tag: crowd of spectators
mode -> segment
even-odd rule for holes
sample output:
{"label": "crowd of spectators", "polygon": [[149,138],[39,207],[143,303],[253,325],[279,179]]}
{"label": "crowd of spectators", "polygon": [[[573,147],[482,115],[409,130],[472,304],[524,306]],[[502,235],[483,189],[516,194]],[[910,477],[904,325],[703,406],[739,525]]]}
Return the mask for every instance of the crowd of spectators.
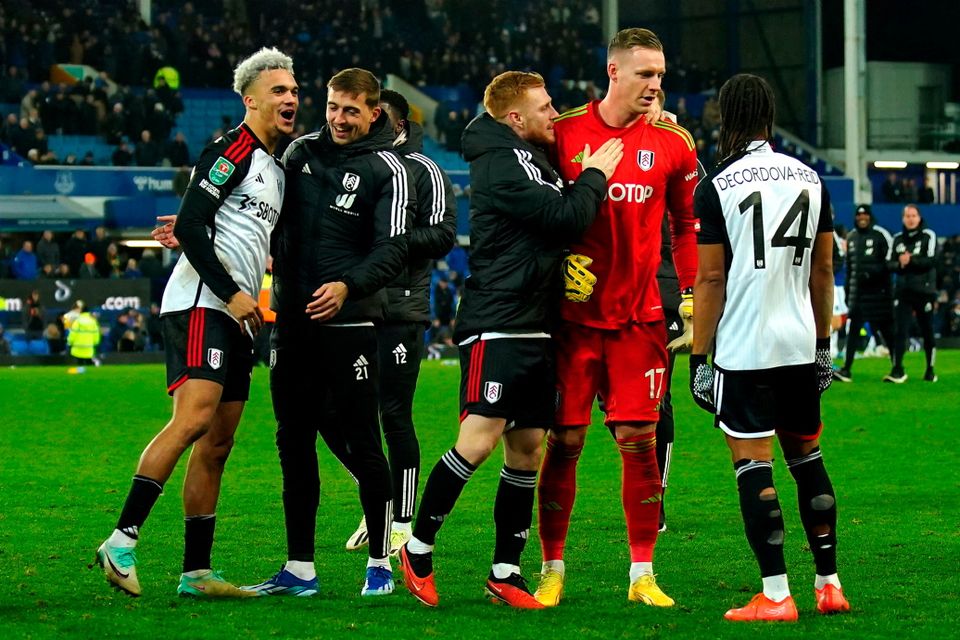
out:
{"label": "crowd of spectators", "polygon": [[79,229],[68,236],[62,235],[58,238],[52,231],[45,231],[35,240],[21,235],[15,242],[17,246],[11,246],[11,239],[0,237],[0,278],[10,278],[22,280],[55,279],[73,278],[80,279],[94,279],[147,278],[157,281],[166,277],[168,269],[153,249],[144,249],[139,255],[135,255],[108,234],[106,228],[101,226],[89,237],[85,230]]}
{"label": "crowd of spectators", "polygon": [[930,184],[929,178],[924,178],[922,187],[918,187],[917,179],[909,176],[902,178],[895,172],[888,172],[881,188],[882,201],[888,203],[906,203],[929,204],[934,202],[935,198],[934,191]]}
{"label": "crowd of spectators", "polygon": [[[80,0],[68,6],[49,0],[13,0],[0,6],[0,103],[20,103],[20,113],[7,115],[0,138],[21,156],[40,164],[94,164],[94,157],[58,157],[48,143],[50,133],[100,135],[115,148],[111,161],[116,166],[185,166],[191,159],[182,136],[169,140],[184,102],[157,70],[165,66],[177,69],[184,86],[224,88],[235,63],[262,45],[277,46],[294,57],[304,99],[298,118],[300,132],[313,131],[323,117],[313,103],[323,97],[325,80],[344,66],[365,66],[382,78],[393,73],[418,86],[464,86],[477,103],[488,80],[506,69],[532,69],[543,73],[560,112],[601,96],[606,83],[599,0],[488,0],[480,11],[475,4],[448,0],[399,1],[395,0],[279,0],[269,3],[228,0],[214,5],[180,0],[159,0],[152,3],[153,19],[149,25],[142,20],[135,2]],[[718,73],[701,71],[696,64],[684,65],[674,54],[664,85],[668,94],[716,92]],[[458,133],[475,113],[460,106],[438,109],[438,127],[442,143],[456,152]],[[102,75],[71,86],[49,84],[49,69],[56,62],[90,65]],[[699,126],[699,113],[691,130],[705,156],[715,144],[714,126]],[[107,96],[108,78],[121,88]],[[682,104],[677,115],[688,117]],[[144,92],[126,87],[149,87]]]}

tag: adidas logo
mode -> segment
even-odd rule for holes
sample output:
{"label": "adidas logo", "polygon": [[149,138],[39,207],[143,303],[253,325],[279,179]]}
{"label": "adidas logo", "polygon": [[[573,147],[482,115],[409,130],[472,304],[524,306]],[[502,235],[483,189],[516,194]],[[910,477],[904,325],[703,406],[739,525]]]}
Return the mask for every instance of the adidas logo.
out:
{"label": "adidas logo", "polygon": [[582,163],[583,159],[583,151],[581,151],[571,159],[571,163]]}
{"label": "adidas logo", "polygon": [[662,494],[655,494],[646,499],[642,501],[642,504],[651,504],[658,503],[662,501]]}
{"label": "adidas logo", "polygon": [[677,322],[675,321],[671,324],[670,329],[671,330],[679,330],[679,326]]}
{"label": "adidas logo", "polygon": [[368,369],[369,361],[361,354],[354,363],[353,366],[355,370],[356,380],[365,380],[369,378]]}
{"label": "adidas logo", "polygon": [[524,540],[527,540],[529,535],[529,529],[522,531],[514,534],[514,537],[517,537]]}
{"label": "adidas logo", "polygon": [[255,179],[255,181],[261,184],[265,184],[265,182],[262,176],[262,174],[258,173]]}
{"label": "adidas logo", "polygon": [[408,351],[402,343],[400,343],[392,350],[393,356],[394,354],[396,364],[404,364],[408,360],[406,360]]}
{"label": "adidas logo", "polygon": [[313,175],[310,169],[308,164],[304,164],[302,168],[302,173],[309,175]]}

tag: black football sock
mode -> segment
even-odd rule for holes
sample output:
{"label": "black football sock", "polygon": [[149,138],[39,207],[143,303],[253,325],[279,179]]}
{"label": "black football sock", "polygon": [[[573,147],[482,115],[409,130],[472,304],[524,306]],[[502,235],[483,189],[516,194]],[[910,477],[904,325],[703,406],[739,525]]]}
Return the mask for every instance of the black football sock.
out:
{"label": "black football sock", "polygon": [[116,528],[132,539],[138,540],[139,528],[142,527],[157,500],[162,493],[163,484],[155,480],[139,475],[134,475],[131,488],[123,507],[117,523]]}
{"label": "black football sock", "polygon": [[772,461],[741,459],[734,464],[737,477],[741,511],[745,526],[746,536],[759,564],[761,577],[769,577],[786,573],[783,549],[784,533],[784,522],[780,505],[775,491],[762,495],[765,490],[773,489]]}
{"label": "black football sock", "polygon": [[463,489],[476,469],[476,467],[465,460],[454,448],[443,455],[434,467],[428,478],[417,515],[413,535],[423,543],[431,545],[435,544],[436,535],[446,518],[452,510]]}
{"label": "black football sock", "polygon": [[786,464],[797,484],[799,511],[809,545],[813,555],[817,574],[823,576],[831,575],[837,572],[836,561],[836,550],[837,538],[836,533],[837,513],[835,493],[824,465],[819,446],[803,457],[787,460]]}
{"label": "black football sock", "polygon": [[216,519],[215,513],[208,515],[185,516],[183,573],[211,568],[211,554],[214,538]]}
{"label": "black football sock", "polygon": [[496,530],[496,541],[493,559],[494,564],[520,565],[520,559],[528,537],[531,524],[536,485],[537,471],[529,471],[517,470],[504,466],[501,471],[499,484],[494,507],[494,518]]}

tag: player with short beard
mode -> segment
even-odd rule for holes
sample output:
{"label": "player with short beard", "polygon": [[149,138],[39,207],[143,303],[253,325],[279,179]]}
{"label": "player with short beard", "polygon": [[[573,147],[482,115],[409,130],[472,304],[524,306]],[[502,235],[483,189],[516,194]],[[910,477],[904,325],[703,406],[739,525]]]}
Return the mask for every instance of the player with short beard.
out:
{"label": "player with short beard", "polygon": [[172,419],[142,453],[132,485],[113,533],[97,550],[97,560],[111,584],[134,597],[141,594],[134,551],[142,527],[181,455],[192,445],[184,484],[185,538],[184,563],[178,593],[187,597],[248,596],[210,569],[216,509],[224,469],[249,391],[253,359],[252,337],[262,328],[263,320],[256,301],[269,252],[271,233],[278,221],[285,185],[283,170],[272,155],[281,135],[292,134],[299,95],[290,57],[266,47],[237,65],[232,88],[242,97],[246,112],[242,124],[206,147],[198,160],[176,218],[162,233],[173,233],[183,251],[164,292],[161,312],[166,349],[168,393],[174,398]]}
{"label": "player with short beard", "polygon": [[406,584],[412,595],[430,607],[439,602],[433,571],[433,551],[437,534],[475,470],[488,458],[502,438],[504,446],[504,463],[494,504],[496,543],[486,589],[491,598],[517,608],[534,609],[543,608],[528,591],[519,566],[530,525],[543,436],[552,423],[555,403],[553,343],[551,339],[562,291],[561,265],[566,248],[592,223],[610,177],[623,157],[620,140],[608,140],[591,155],[591,146],[582,147],[583,173],[567,188],[549,163],[543,150],[554,142],[552,101],[539,74],[509,71],[495,77],[484,91],[485,113],[472,120],[462,136],[462,150],[472,172],[470,276],[466,279],[455,325],[461,363],[460,426],[456,444],[434,465],[425,487],[411,540],[399,550]]}

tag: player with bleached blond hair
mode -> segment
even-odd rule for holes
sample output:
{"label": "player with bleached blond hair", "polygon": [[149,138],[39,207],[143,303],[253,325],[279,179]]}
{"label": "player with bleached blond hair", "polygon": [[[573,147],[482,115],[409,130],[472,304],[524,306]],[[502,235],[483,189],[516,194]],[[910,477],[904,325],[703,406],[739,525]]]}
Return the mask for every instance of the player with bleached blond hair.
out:
{"label": "player with bleached blond hair", "polygon": [[263,48],[237,65],[232,84],[246,108],[242,124],[205,147],[195,167],[174,223],[160,233],[173,234],[183,251],[164,292],[161,309],[167,364],[167,389],[173,400],[173,417],[143,451],[131,487],[112,535],[97,549],[96,560],[113,586],[135,597],[141,594],[134,553],[141,529],[181,456],[192,445],[184,483],[185,541],[183,571],[177,593],[195,597],[240,597],[252,594],[240,590],[211,568],[211,554],[222,475],[249,391],[253,363],[253,336],[264,326],[257,299],[269,252],[271,234],[279,219],[285,183],[284,171],[273,155],[281,135],[291,135],[299,102],[292,59],[276,49]]}

